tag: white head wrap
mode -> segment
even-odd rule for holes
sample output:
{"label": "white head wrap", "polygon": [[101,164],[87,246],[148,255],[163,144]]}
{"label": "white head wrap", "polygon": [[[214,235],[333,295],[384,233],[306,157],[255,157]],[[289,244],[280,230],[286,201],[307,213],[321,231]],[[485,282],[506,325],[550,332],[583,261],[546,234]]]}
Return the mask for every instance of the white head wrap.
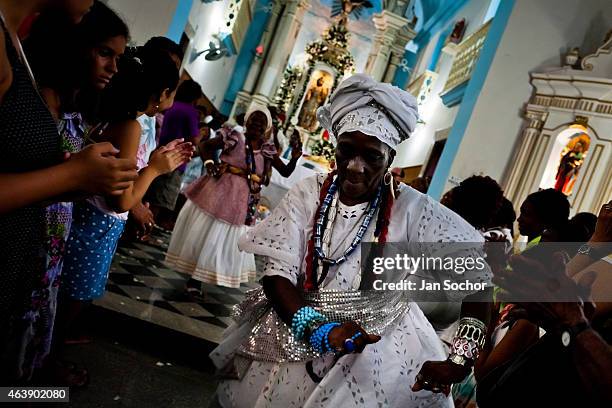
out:
{"label": "white head wrap", "polygon": [[264,114],[267,118],[267,122],[266,131],[270,130],[272,127],[272,119],[271,114],[267,107],[258,105],[251,105],[251,106],[245,115],[244,120],[245,127],[248,120],[251,115],[256,112],[260,112]]}
{"label": "white head wrap", "polygon": [[418,116],[417,101],[410,93],[388,83],[381,83],[364,74],[355,74],[342,82],[331,96],[328,104],[319,108],[317,112],[318,119],[322,126],[327,129],[331,136],[336,138],[340,135],[347,132],[356,131],[375,137],[395,150],[397,145],[408,138],[416,126]]}

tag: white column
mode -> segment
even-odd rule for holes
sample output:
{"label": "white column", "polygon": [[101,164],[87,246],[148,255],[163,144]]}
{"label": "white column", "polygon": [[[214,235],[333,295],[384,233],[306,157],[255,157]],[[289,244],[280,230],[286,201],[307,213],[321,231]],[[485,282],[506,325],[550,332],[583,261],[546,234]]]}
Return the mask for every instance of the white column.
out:
{"label": "white column", "polygon": [[272,49],[271,45],[274,39],[275,32],[283,7],[282,2],[275,2],[271,12],[272,14],[268,20],[267,27],[262,36],[260,43],[263,47],[264,51],[263,55],[254,59],[250,68],[242,90],[238,93],[231,112],[230,117],[234,117],[237,112],[246,111],[251,103],[253,93],[261,74],[264,62],[271,53]]}
{"label": "white column", "polygon": [[403,55],[403,48],[408,41],[416,35],[412,30],[407,27],[408,20],[403,17],[386,10],[381,13],[373,15],[373,20],[377,31],[371,51],[366,68],[366,72],[376,80],[380,81],[392,76],[396,72],[394,71],[401,60],[396,58],[391,62],[395,65],[387,76],[387,68],[392,57],[393,50],[399,55],[399,49]]}
{"label": "white column", "polygon": [[253,62],[249,71],[247,78],[243,87],[243,91],[252,94],[255,90],[259,76],[261,72],[264,60],[265,61],[273,50],[272,45],[276,28],[282,11],[282,6],[281,2],[275,2],[265,32],[264,32],[260,43],[264,49],[264,54],[260,57],[256,57]]}
{"label": "white column", "polygon": [[401,63],[402,58],[404,57],[405,51],[405,47],[408,42],[415,37],[416,33],[410,29],[406,25],[399,30],[397,34],[394,42],[391,48],[391,55],[383,80],[385,82],[391,83],[395,75],[397,68]]}
{"label": "white column", "polygon": [[515,205],[519,205],[530,192],[531,186],[537,167],[541,164],[535,158],[538,151],[542,148],[542,144],[541,135],[542,129],[548,115],[544,112],[533,110],[526,110],[525,117],[528,122],[527,126],[523,129],[518,148],[512,161],[512,166],[509,170],[504,188],[506,197],[512,201]]}
{"label": "white column", "polygon": [[304,14],[308,6],[308,2],[304,0],[289,0],[281,17],[270,48],[270,53],[265,62],[265,65],[255,92],[254,98],[265,104],[269,103],[273,97],[277,87],[281,80],[290,54],[293,49],[297,35],[301,27]]}

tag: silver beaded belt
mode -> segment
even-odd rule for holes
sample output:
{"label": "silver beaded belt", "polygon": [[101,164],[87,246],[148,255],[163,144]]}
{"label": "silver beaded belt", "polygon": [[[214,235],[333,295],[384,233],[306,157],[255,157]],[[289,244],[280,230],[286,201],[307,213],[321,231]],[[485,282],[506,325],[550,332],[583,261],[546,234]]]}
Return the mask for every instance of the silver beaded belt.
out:
{"label": "silver beaded belt", "polygon": [[[222,371],[234,378],[240,378],[252,361],[261,361],[281,363],[308,362],[321,356],[304,341],[299,341],[294,338],[289,327],[281,320],[273,309],[262,288],[258,288],[246,292],[246,299],[234,307],[232,316],[236,322],[237,327],[251,326],[250,333],[236,348],[231,359]],[[343,291],[322,289],[316,292],[307,292],[303,294],[304,298],[313,308],[327,316],[329,320],[337,322],[356,321],[369,333],[381,335],[390,327],[395,326],[409,310],[410,304],[405,291]],[[210,358],[216,357],[214,350]]]}

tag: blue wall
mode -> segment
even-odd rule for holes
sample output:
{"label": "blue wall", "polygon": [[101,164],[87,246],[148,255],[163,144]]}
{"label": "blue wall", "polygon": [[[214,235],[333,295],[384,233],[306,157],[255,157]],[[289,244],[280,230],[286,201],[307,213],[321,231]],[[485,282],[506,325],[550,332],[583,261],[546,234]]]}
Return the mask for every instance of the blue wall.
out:
{"label": "blue wall", "polygon": [[[423,24],[413,42],[417,48],[417,53],[406,51],[404,57],[410,72],[406,72],[401,69],[397,69],[392,83],[401,88],[405,88],[411,79],[411,75],[418,61],[418,54],[422,52],[431,39],[441,30],[445,28],[450,34],[449,25],[451,30],[453,21],[455,14],[470,0],[442,0],[438,2],[432,1],[422,3],[423,9],[423,16],[427,19]],[[437,45],[429,65],[436,64],[442,49],[444,40],[442,37]],[[441,36],[445,36],[443,32]]]}
{"label": "blue wall", "polygon": [[260,43],[262,37],[271,14],[264,9],[274,0],[258,0],[255,6],[255,13],[243,40],[239,54],[233,71],[231,74],[231,81],[225,94],[223,103],[220,110],[222,114],[226,115],[230,114],[238,92],[242,90],[255,55],[255,50]]}
{"label": "blue wall", "polygon": [[438,164],[428,191],[429,195],[436,199],[440,199],[450,174],[451,167],[463,138],[474,108],[487,76],[491,64],[506,27],[514,5],[515,0],[503,0],[493,20],[472,76],[467,85],[463,99]]}
{"label": "blue wall", "polygon": [[166,36],[177,43],[179,43],[184,30],[187,23],[189,14],[192,6],[192,0],[178,0],[177,9],[176,7],[175,13],[167,31]]}

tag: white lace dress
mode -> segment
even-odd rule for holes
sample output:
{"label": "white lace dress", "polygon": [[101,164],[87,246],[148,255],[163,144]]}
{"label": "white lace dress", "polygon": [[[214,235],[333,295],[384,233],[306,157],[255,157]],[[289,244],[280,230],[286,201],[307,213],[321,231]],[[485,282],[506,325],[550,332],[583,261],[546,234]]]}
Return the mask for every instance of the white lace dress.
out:
{"label": "white lace dress", "polygon": [[[378,343],[367,346],[363,353],[343,356],[335,363],[332,355],[313,360],[313,371],[324,379],[318,384],[312,381],[303,363],[277,363],[254,361],[242,380],[221,380],[217,392],[222,407],[347,407],[351,406],[374,407],[449,407],[453,405],[450,398],[427,391],[412,392],[411,387],[423,363],[429,360],[442,360],[446,358],[441,342],[416,303],[412,303],[409,310],[397,325],[387,330]],[[266,256],[264,275],[277,275],[285,277],[295,284],[304,270],[307,245],[318,203],[323,177],[319,175],[304,180],[292,188],[270,217],[243,236],[240,242],[241,249]],[[400,194],[393,207],[388,242],[410,241],[427,242],[481,242],[482,238],[470,225],[454,213],[428,197],[403,184]],[[360,224],[361,215],[366,209],[367,203],[350,207],[339,203],[331,238],[331,257],[339,257],[348,247]],[[360,247],[341,266],[330,268],[328,277],[322,286],[329,289],[357,289],[360,283]],[[223,343],[210,355],[213,361],[219,363],[224,349],[233,346]],[[487,282],[490,278],[488,271],[480,276],[463,276],[474,281]],[[365,237],[372,237],[373,221]],[[236,329],[231,326],[227,334]]]}

